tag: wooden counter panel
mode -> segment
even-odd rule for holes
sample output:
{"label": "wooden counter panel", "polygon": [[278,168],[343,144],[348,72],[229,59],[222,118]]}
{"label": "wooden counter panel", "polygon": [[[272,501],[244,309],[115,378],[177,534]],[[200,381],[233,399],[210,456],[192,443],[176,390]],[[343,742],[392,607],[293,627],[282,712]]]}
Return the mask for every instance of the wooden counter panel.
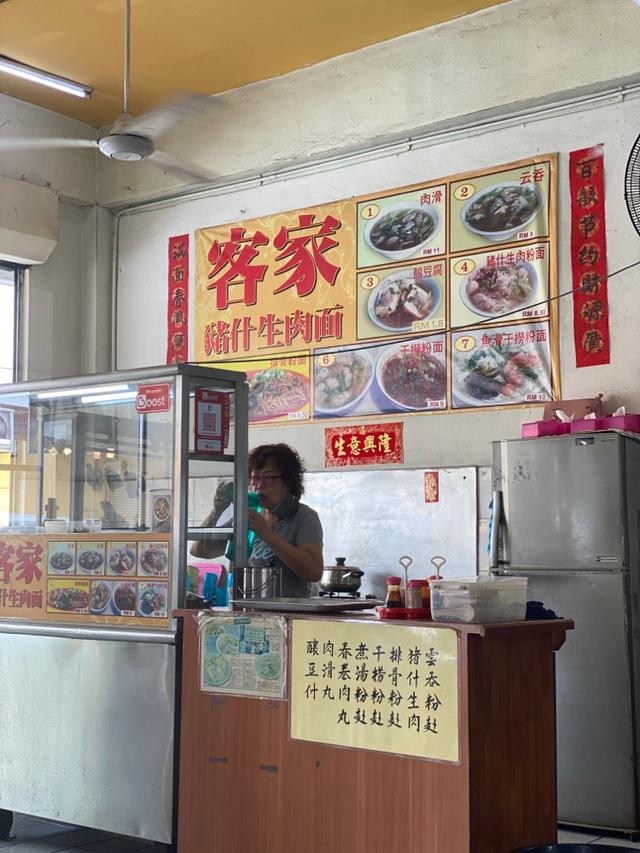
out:
{"label": "wooden counter panel", "polygon": [[386,853],[459,853],[469,849],[468,772],[464,765],[452,765],[358,750],[341,749],[289,739],[289,703],[200,693],[198,689],[198,644],[193,618],[185,618],[180,763],[179,853]]}
{"label": "wooden counter panel", "polygon": [[459,630],[460,765],[456,765],[289,740],[289,703],[200,693],[199,688],[199,648],[194,611],[183,611],[183,659],[178,828],[178,853],[501,853],[534,843],[553,843],[556,838],[555,706],[554,651],[561,646],[571,622],[476,626],[440,625]]}

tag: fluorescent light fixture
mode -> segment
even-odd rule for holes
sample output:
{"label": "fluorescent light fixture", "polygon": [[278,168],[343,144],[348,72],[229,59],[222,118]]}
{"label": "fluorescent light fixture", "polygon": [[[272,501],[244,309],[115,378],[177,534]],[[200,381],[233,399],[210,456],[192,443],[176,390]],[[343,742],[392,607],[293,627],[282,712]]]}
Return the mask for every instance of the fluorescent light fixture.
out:
{"label": "fluorescent light fixture", "polygon": [[69,397],[75,397],[95,393],[104,392],[129,391],[129,384],[103,384],[103,385],[75,388],[38,393],[37,396],[38,399],[53,399]]}
{"label": "fluorescent light fixture", "polygon": [[0,54],[0,72],[4,72],[22,79],[52,88],[62,92],[82,98],[89,98],[93,90],[91,87],[67,79],[16,61]]}
{"label": "fluorescent light fixture", "polygon": [[112,402],[122,402],[134,400],[136,396],[135,390],[130,392],[118,392],[101,394],[97,394],[81,397],[81,403],[87,403]]}

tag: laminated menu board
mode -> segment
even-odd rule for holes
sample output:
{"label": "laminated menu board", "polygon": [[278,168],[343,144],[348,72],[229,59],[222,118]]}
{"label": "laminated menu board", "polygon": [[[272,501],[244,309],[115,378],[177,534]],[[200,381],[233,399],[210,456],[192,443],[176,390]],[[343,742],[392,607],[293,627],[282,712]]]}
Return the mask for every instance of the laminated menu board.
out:
{"label": "laminated menu board", "polygon": [[21,620],[79,622],[94,624],[164,628],[170,625],[170,549],[168,533],[143,534],[132,531],[109,533],[99,531],[91,534],[29,534],[0,536],[0,618],[16,618]]}
{"label": "laminated menu board", "polygon": [[255,422],[308,421],[329,418],[469,410],[544,402],[559,394],[556,294],[556,155],[546,155],[447,178],[429,176],[414,185],[247,221],[201,229],[196,234],[195,357],[201,363],[213,362],[248,371],[250,421]]}

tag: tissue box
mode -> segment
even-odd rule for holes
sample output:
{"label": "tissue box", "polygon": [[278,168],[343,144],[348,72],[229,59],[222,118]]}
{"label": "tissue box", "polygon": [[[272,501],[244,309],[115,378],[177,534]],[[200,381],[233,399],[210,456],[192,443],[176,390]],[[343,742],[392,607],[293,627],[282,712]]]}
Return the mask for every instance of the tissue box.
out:
{"label": "tissue box", "polygon": [[588,432],[600,430],[608,428],[606,423],[609,418],[599,417],[589,419],[585,418],[572,421],[570,425],[570,433]]}
{"label": "tissue box", "polygon": [[626,414],[624,415],[617,415],[606,417],[601,419],[604,423],[603,429],[611,429],[620,430],[628,432],[640,433],[640,414]]}
{"label": "tissue box", "polygon": [[570,424],[554,420],[552,421],[541,421],[526,423],[521,426],[521,438],[533,438],[560,435],[570,432]]}

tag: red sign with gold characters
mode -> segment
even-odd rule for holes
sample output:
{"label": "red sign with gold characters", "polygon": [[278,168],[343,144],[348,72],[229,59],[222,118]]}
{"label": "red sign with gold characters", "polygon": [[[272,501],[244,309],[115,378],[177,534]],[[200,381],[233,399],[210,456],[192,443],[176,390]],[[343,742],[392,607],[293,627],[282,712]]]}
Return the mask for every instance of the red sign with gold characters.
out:
{"label": "red sign with gold characters", "polygon": [[189,265],[189,234],[169,238],[168,257],[168,292],[167,315],[167,365],[188,362],[188,287]]}
{"label": "red sign with gold characters", "polygon": [[610,344],[608,318],[608,297],[603,145],[596,146],[570,153],[570,180],[572,223],[571,245],[574,304],[574,339],[577,368],[610,363]]}
{"label": "red sign with gold characters", "polygon": [[439,503],[439,471],[426,471],[424,475],[424,483],[425,503]]}
{"label": "red sign with gold characters", "polygon": [[325,428],[325,461],[327,467],[389,463],[402,463],[404,459],[403,436],[403,424],[399,422],[331,428]]}

